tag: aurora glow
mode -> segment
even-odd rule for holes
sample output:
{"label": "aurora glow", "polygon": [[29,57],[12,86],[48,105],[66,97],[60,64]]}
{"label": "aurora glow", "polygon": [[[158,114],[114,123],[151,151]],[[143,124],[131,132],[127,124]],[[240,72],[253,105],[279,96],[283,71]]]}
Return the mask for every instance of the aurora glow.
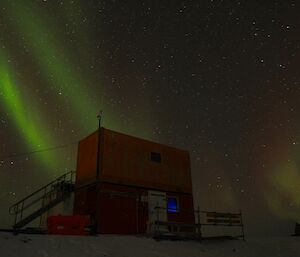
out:
{"label": "aurora glow", "polygon": [[[298,151],[293,144],[290,145],[274,138],[272,143],[269,144],[276,149],[281,149],[281,151],[271,157],[272,156],[265,156],[264,160],[266,161],[267,168],[265,169],[265,173],[262,177],[264,182],[260,185],[266,202],[272,211],[273,212],[280,217],[293,220],[300,222],[300,177],[299,168],[300,168],[296,152]],[[288,141],[288,135],[286,139]]]}
{"label": "aurora glow", "polygon": [[[216,211],[235,211],[241,208],[245,214],[246,232],[258,229],[288,234],[293,222],[299,221],[300,205],[300,133],[300,78],[299,17],[300,7],[296,2],[282,1],[161,1],[77,1],[66,0],[58,1],[17,1],[3,0],[0,5],[0,126],[0,155],[4,156],[76,142],[97,129],[97,112],[103,110],[103,125],[107,128],[187,150],[191,153],[195,206]],[[0,159],[0,199],[8,205],[25,194],[45,183],[52,177],[76,167],[76,144],[68,148],[17,158]]]}
{"label": "aurora glow", "polygon": [[[43,20],[34,10],[29,3],[15,2],[7,1],[6,5],[10,15],[19,19],[18,22],[13,23],[19,33],[19,37],[26,42],[32,51],[33,57],[39,67],[41,67],[45,77],[51,77],[52,81],[51,85],[57,94],[57,99],[64,101],[65,94],[69,97],[72,108],[72,116],[76,118],[78,125],[85,123],[82,131],[89,132],[95,127],[94,115],[99,111],[99,105],[89,99],[92,94],[88,92],[87,87],[73,67],[65,53],[60,50],[59,42],[54,36],[47,33],[47,26],[43,24]],[[20,96],[15,92],[8,92],[8,90],[12,90],[12,86],[8,87],[9,82],[5,81],[7,86],[5,94],[7,100],[5,101],[7,109],[13,112],[16,126],[22,130],[25,124],[25,139],[31,143],[31,147],[36,146],[40,148],[46,148],[56,144],[57,140],[50,140],[39,135],[38,131],[32,122],[28,123],[24,118],[26,115],[20,110],[24,110],[24,105]],[[50,168],[55,166],[59,166],[59,158],[54,156],[50,153],[43,156],[44,161],[47,159],[46,167]],[[35,115],[26,107],[27,116],[35,116],[41,121],[43,114],[37,115],[38,111],[34,111]],[[106,124],[114,125],[112,121],[110,121],[111,113],[109,110],[105,120]],[[104,108],[103,98],[100,102],[101,109]],[[71,15],[75,11],[71,9],[66,12]],[[47,122],[37,122],[40,124],[46,124]],[[16,19],[11,20],[16,21]]]}
{"label": "aurora glow", "polygon": [[[280,216],[280,217],[295,220],[300,224],[300,192],[299,183],[300,179],[299,168],[295,162],[292,162],[288,164],[279,165],[277,164],[278,168],[273,171],[271,176],[269,176],[269,180],[273,188],[267,192],[266,200],[273,212]],[[286,207],[294,207],[291,209]]]}
{"label": "aurora glow", "polygon": [[[99,110],[99,105],[91,101],[89,96],[94,93],[88,91],[88,87],[82,79],[74,67],[74,62],[71,63],[65,53],[60,50],[59,41],[54,38],[54,36],[46,33],[48,26],[44,25],[42,17],[38,17],[38,15],[30,5],[28,2],[15,2],[7,1],[7,6],[10,11],[10,15],[18,18],[21,22],[14,23],[19,33],[19,36],[23,38],[31,49],[34,58],[44,73],[44,77],[50,77],[53,79],[51,83],[58,95],[58,100],[63,97],[59,97],[62,93],[69,96],[74,115],[77,119],[78,124],[85,123],[87,128],[85,132],[90,132],[95,126],[94,117]],[[111,125],[113,125],[108,115],[107,114],[106,122]],[[99,103],[102,109],[105,109],[103,101]],[[80,60],[75,61],[80,62]]]}
{"label": "aurora glow", "polygon": [[[42,122],[37,122],[32,118],[37,115],[38,111],[33,111],[29,104],[25,104],[21,96],[21,93],[16,89],[21,86],[11,77],[13,73],[7,62],[7,59],[4,54],[0,52],[0,78],[1,96],[0,98],[1,102],[7,110],[11,115],[19,132],[23,139],[26,143],[29,150],[36,149],[42,149],[49,146],[54,144],[54,141],[47,137],[47,133],[44,133],[45,129],[40,126]],[[46,167],[52,169],[56,159],[51,152],[47,152],[40,155]]]}

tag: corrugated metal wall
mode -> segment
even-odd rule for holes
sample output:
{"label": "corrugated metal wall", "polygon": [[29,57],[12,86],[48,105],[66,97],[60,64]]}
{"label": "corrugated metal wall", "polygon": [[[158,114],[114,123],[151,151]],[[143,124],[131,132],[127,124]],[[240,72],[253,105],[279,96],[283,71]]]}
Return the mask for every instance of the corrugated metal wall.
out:
{"label": "corrugated metal wall", "polygon": [[[133,185],[165,190],[191,193],[192,189],[190,165],[189,152],[171,147],[137,138],[102,128],[101,133],[100,151],[99,155],[100,161],[100,179],[105,181],[128,185]],[[95,182],[97,171],[98,133],[96,132],[80,141],[78,148],[77,170],[76,187],[85,184]],[[159,154],[161,158],[161,162],[156,162],[151,160],[151,153]]]}

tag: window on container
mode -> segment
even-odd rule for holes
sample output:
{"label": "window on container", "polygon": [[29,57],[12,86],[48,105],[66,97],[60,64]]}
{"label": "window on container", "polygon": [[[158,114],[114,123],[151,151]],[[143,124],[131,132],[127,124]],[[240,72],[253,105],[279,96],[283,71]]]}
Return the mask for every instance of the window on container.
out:
{"label": "window on container", "polygon": [[161,163],[161,154],[156,152],[151,152],[151,161],[159,163]]}
{"label": "window on container", "polygon": [[168,200],[167,207],[168,213],[175,213],[179,212],[178,198],[174,197],[169,197]]}

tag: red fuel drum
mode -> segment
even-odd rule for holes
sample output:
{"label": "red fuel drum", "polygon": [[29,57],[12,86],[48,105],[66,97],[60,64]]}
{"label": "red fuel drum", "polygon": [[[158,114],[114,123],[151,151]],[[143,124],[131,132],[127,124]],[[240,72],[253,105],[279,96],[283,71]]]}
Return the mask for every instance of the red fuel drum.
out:
{"label": "red fuel drum", "polygon": [[90,234],[89,227],[91,223],[90,220],[89,216],[73,215],[75,216],[64,216],[58,215],[60,216],[52,216],[48,217],[47,222],[48,233],[50,234],[63,235],[88,235]]}

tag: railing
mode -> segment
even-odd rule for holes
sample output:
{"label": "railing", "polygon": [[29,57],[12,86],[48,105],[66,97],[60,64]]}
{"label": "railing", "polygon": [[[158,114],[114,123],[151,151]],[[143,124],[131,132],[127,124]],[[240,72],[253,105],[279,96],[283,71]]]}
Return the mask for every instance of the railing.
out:
{"label": "railing", "polygon": [[29,209],[31,213],[45,206],[45,199],[50,199],[53,197],[58,198],[56,197],[63,196],[70,188],[67,187],[72,187],[74,183],[74,177],[75,173],[74,171],[70,171],[57,178],[46,185],[35,191],[19,201],[11,206],[9,209],[9,215],[15,215],[14,226],[24,219],[24,211]]}
{"label": "railing", "polygon": [[200,211],[199,206],[197,210],[187,209],[183,209],[177,210],[180,212],[189,213],[194,216],[196,222],[192,223],[168,221],[161,219],[161,212],[167,212],[167,208],[159,206],[155,206],[156,214],[156,218],[154,222],[154,237],[158,239],[165,237],[172,237],[176,236],[180,238],[188,238],[201,240],[203,238],[201,230],[202,226],[221,226],[236,227],[240,227],[241,231],[241,234],[234,236],[230,236],[233,238],[241,238],[245,241],[244,227],[242,215],[242,212],[236,213],[227,213],[207,211]]}
{"label": "railing", "polygon": [[156,213],[156,219],[154,222],[154,238],[158,239],[165,238],[191,239],[197,240],[201,240],[202,236],[201,232],[200,213],[199,207],[196,211],[192,209],[180,209],[179,212],[181,213],[185,213],[185,215],[191,215],[194,221],[189,223],[185,222],[167,221],[160,220],[161,212],[167,212],[168,208],[157,206],[155,207]]}
{"label": "railing", "polygon": [[215,226],[240,227],[241,231],[240,235],[234,236],[237,238],[241,238],[245,241],[244,227],[241,209],[239,213],[227,213],[221,212],[203,211],[200,213],[204,214],[204,222],[200,225],[205,226]]}

